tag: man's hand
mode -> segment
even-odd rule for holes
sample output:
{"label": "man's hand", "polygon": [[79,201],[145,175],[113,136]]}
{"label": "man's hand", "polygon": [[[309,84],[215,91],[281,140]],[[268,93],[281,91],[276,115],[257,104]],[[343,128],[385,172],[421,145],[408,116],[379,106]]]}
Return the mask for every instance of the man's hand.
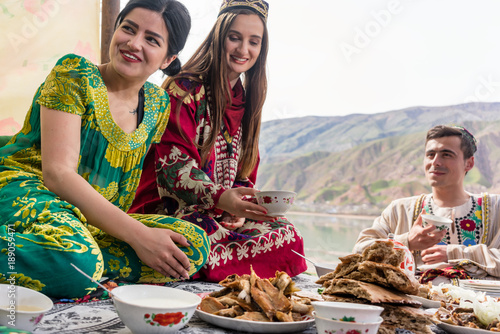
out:
{"label": "man's hand", "polygon": [[433,225],[429,225],[425,227],[422,226],[422,220],[421,215],[426,213],[423,209],[420,215],[419,215],[415,224],[414,224],[409,232],[408,239],[409,249],[413,251],[414,250],[424,250],[433,246],[440,242],[446,234],[446,230],[440,231],[436,229]]}
{"label": "man's hand", "polygon": [[436,245],[422,251],[421,253],[424,264],[433,264],[442,262],[446,262],[448,261],[447,252],[447,246],[445,245]]}

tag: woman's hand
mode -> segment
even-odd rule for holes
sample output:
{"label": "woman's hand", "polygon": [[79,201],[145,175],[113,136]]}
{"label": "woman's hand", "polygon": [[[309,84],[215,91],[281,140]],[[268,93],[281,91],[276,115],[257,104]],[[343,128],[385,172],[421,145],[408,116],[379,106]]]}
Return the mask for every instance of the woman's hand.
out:
{"label": "woman's hand", "polygon": [[244,199],[248,196],[254,196],[259,190],[243,187],[239,188],[234,188],[225,190],[220,197],[216,207],[237,217],[242,217],[259,221],[266,220],[271,220],[275,218],[268,216],[265,208],[259,205],[246,200]]}
{"label": "woman's hand", "polygon": [[221,219],[220,224],[224,227],[229,230],[233,230],[235,229],[243,226],[245,221],[245,218],[241,217],[237,217],[227,212],[224,212]]}
{"label": "woman's hand", "polygon": [[190,263],[188,258],[179,248],[176,244],[187,247],[191,246],[185,237],[171,230],[159,228],[152,228],[142,225],[145,227],[128,242],[136,252],[139,258],[147,265],[163,275],[175,278],[182,278],[189,279],[189,275]]}

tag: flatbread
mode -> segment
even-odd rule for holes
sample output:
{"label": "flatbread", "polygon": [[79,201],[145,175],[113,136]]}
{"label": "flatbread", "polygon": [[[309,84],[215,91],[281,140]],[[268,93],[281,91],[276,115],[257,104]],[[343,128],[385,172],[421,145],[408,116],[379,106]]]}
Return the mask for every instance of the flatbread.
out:
{"label": "flatbread", "polygon": [[370,283],[362,282],[350,279],[335,279],[324,283],[325,289],[322,296],[329,295],[338,295],[351,296],[357,298],[366,300],[372,303],[385,303],[409,305],[420,307],[421,303],[399,292],[392,290]]}

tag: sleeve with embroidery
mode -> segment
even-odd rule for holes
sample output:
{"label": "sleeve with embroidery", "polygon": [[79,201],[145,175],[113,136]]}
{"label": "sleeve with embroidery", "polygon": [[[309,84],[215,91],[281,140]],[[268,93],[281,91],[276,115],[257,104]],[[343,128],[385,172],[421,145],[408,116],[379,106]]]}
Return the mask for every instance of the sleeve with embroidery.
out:
{"label": "sleeve with embroidery", "polygon": [[41,90],[41,95],[36,102],[48,108],[66,112],[82,116],[90,100],[89,78],[92,69],[87,60],[82,57],[70,54],[61,58],[56,64],[48,76]]}
{"label": "sleeve with embroidery", "polygon": [[201,163],[200,151],[196,144],[203,140],[203,134],[210,130],[210,122],[206,108],[204,96],[204,89],[201,85],[195,89],[194,93],[186,96],[178,113],[177,106],[181,100],[186,87],[175,83],[168,89],[171,101],[171,113],[167,127],[160,144],[156,145],[155,158],[157,181],[159,193],[167,205],[171,205],[174,200],[175,211],[185,214],[196,211],[198,209],[209,210],[214,208],[225,189],[220,185],[214,183],[200,167]]}

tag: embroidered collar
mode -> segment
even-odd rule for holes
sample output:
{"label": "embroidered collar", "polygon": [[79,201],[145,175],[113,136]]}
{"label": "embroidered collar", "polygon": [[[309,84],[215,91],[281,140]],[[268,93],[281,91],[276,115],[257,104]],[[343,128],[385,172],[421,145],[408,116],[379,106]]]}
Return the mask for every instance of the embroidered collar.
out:
{"label": "embroidered collar", "polygon": [[433,195],[431,194],[428,199],[428,201],[427,205],[431,214],[434,214],[433,206],[437,211],[439,208],[446,209],[455,209],[462,208],[464,209],[466,208],[469,209],[464,211],[470,211],[470,209],[475,208],[476,201],[472,195],[469,198],[466,202],[461,205],[453,207],[440,207],[435,203],[433,199]]}

